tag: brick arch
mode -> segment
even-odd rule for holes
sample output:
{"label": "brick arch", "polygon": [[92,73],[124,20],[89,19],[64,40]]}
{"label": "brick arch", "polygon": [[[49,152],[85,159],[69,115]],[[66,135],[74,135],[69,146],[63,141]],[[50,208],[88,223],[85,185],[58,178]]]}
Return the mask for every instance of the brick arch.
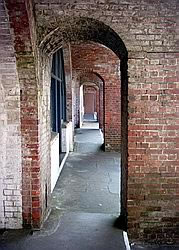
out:
{"label": "brick arch", "polygon": [[78,77],[80,84],[83,84],[85,82],[91,82],[98,86],[98,87],[102,87],[104,83],[104,78],[103,80],[102,76],[95,72],[91,71],[82,71],[84,72],[80,72],[80,75],[79,73]]}
{"label": "brick arch", "polygon": [[90,42],[80,42],[72,43],[71,46],[72,62],[73,68],[76,73],[85,71],[86,72],[96,72],[104,81],[104,90],[103,88],[104,96],[104,120],[105,118],[104,127],[104,145],[106,151],[120,151],[121,141],[121,107],[120,109],[121,104],[120,100],[121,92],[120,75],[119,71],[120,61],[116,54],[106,47],[98,43]]}
{"label": "brick arch", "polygon": [[39,41],[39,47],[44,51],[51,54],[55,52],[62,44],[66,42],[85,41],[91,41],[102,44],[112,50],[121,60],[126,59],[128,55],[126,47],[124,43],[117,33],[107,25],[100,21],[92,18],[84,17],[64,17],[60,16],[56,23],[57,23],[57,27],[55,28]]}
{"label": "brick arch", "polygon": [[[28,227],[39,228],[43,222],[48,211],[48,206],[46,190],[50,190],[50,174],[46,163],[49,162],[49,145],[46,146],[42,153],[43,143],[48,144],[44,139],[47,134],[48,139],[50,136],[47,126],[48,122],[48,112],[41,103],[46,101],[46,96],[42,94],[44,89],[40,88],[41,93],[39,101],[38,96],[38,83],[44,80],[41,75],[49,82],[50,81],[49,74],[42,66],[44,63],[50,65],[50,56],[67,42],[76,41],[91,41],[102,44],[109,48],[119,57],[121,61],[120,65],[121,69],[121,90],[123,87],[123,114],[123,119],[125,131],[123,134],[126,138],[125,142],[127,142],[127,92],[127,78],[127,51],[123,42],[116,32],[102,22],[89,18],[63,18],[59,17],[59,21],[57,21],[57,27],[42,39],[36,39],[33,35],[34,30],[32,26],[34,22],[32,12],[32,8],[28,8],[24,0],[16,6],[16,10],[23,14],[25,19],[24,26],[21,26],[20,30],[17,28],[20,20],[18,16],[14,16],[18,22],[14,22],[13,9],[10,0],[8,6],[11,23],[14,30],[16,56],[18,64],[19,81],[21,82],[21,123],[24,129],[21,133],[23,144],[22,150],[23,152],[22,160],[23,180],[22,186],[23,206],[23,226]],[[122,152],[122,165],[123,169],[122,174],[123,175],[121,191],[122,195],[121,205],[122,209],[122,216],[126,214],[126,194],[127,190],[126,185],[127,157],[127,144],[123,143]],[[23,108],[30,110],[30,112],[24,112]],[[18,44],[18,37],[23,42]],[[41,132],[44,128],[46,134]],[[24,29],[27,35],[24,37]],[[38,49],[34,46],[38,43]],[[45,76],[41,73],[45,71]],[[35,58],[34,54],[38,55]],[[38,64],[36,59],[39,59]],[[45,112],[42,111],[44,107]]]}
{"label": "brick arch", "polygon": [[103,131],[104,123],[104,103],[103,99],[104,93],[104,80],[101,75],[96,72],[92,71],[94,70],[88,71],[90,70],[85,70],[81,72],[80,72],[78,76],[77,77],[79,80],[80,85],[84,85],[93,87],[94,88],[98,89],[99,101],[98,99],[99,104],[97,105],[98,107],[98,113],[99,129],[100,127]]}
{"label": "brick arch", "polygon": [[[176,149],[172,147],[174,142],[173,133],[176,137],[178,130],[176,123],[176,110],[170,114],[165,108],[178,108],[173,104],[176,99],[177,65],[177,51],[176,22],[176,1],[168,6],[167,1],[157,1],[155,7],[157,18],[153,19],[153,10],[149,1],[144,1],[145,11],[138,11],[138,3],[126,4],[121,3],[119,7],[121,15],[114,9],[119,5],[110,4],[106,5],[105,1],[98,1],[98,5],[94,3],[94,9],[84,9],[80,1],[64,2],[53,4],[48,0],[35,0],[31,8],[32,1],[20,0],[22,1],[0,0],[5,4],[9,14],[10,25],[13,35],[17,64],[18,77],[21,87],[21,97],[27,107],[21,114],[21,120],[24,124],[25,129],[21,132],[23,157],[22,155],[23,185],[22,195],[23,199],[23,216],[24,226],[39,227],[43,219],[42,212],[46,210],[41,205],[44,199],[43,188],[38,185],[42,183],[40,178],[41,168],[46,175],[45,166],[48,159],[40,164],[40,160],[36,157],[39,152],[39,103],[39,92],[35,91],[38,83],[36,65],[35,51],[39,52],[35,45],[38,44],[42,50],[51,53],[63,44],[63,37],[56,34],[58,43],[56,47],[48,44],[48,38],[58,29],[65,20],[74,20],[72,16],[83,15],[95,16],[110,25],[115,27],[116,32],[123,34],[123,38],[127,43],[130,50],[130,74],[131,80],[129,102],[130,109],[129,138],[130,145],[129,147],[130,169],[128,193],[129,218],[131,235],[137,239],[155,240],[160,239],[167,241],[168,232],[178,239],[177,228],[177,187],[172,190],[171,185],[166,185],[166,181],[175,182],[177,176],[178,158],[171,164],[170,153],[176,154]],[[122,152],[123,182],[122,189],[126,192],[127,188],[124,182],[127,169],[127,71],[127,52],[121,58],[122,125]],[[148,103],[154,111],[153,117],[158,117],[158,109],[164,116],[159,125],[153,125],[151,115],[147,108]],[[159,82],[165,86],[169,82],[170,88],[166,91],[166,99],[163,103],[163,89],[156,93],[156,86],[160,86]],[[154,133],[163,137],[167,150],[164,152],[158,140],[158,136],[154,137]],[[160,184],[154,192],[153,185],[148,185],[149,178]],[[152,35],[145,32],[151,22],[155,24],[152,31]],[[150,146],[151,140],[159,145],[155,152]],[[166,23],[172,14],[172,25],[166,28]],[[161,38],[157,38],[158,24],[160,22]],[[30,126],[27,116],[33,114],[32,123]],[[122,51],[122,46],[116,43],[116,51]],[[131,18],[131,8],[136,9],[135,16]],[[83,1],[87,8],[91,5],[90,1]],[[103,36],[103,44],[107,44],[106,39],[111,38]],[[112,41],[119,38],[111,33]],[[134,34],[134,27],[138,27],[138,34]],[[139,137],[143,139],[139,147],[138,141]],[[163,193],[173,192],[172,197]],[[62,18],[61,13],[71,18]],[[161,126],[166,134],[161,135]],[[111,10],[100,12],[102,8]],[[106,34],[110,33],[111,29],[106,29]],[[158,78],[152,74],[158,72]],[[158,159],[152,159],[158,153]],[[125,195],[122,205],[125,205]],[[171,98],[167,97],[168,90]],[[145,80],[142,85],[140,79]],[[36,34],[39,39],[36,43]],[[108,47],[115,47],[114,44]],[[148,119],[149,124],[145,125]],[[138,40],[137,44],[134,36]],[[29,127],[33,127],[32,132]],[[174,39],[169,38],[173,35]],[[144,71],[147,75],[143,76]],[[151,85],[149,90],[149,81]],[[13,161],[13,170],[15,165]],[[137,117],[140,112],[141,116]]]}
{"label": "brick arch", "polygon": [[99,87],[93,83],[85,82],[81,85],[84,85],[85,87],[89,87],[94,89],[95,90],[99,89]]}
{"label": "brick arch", "polygon": [[90,41],[98,43],[103,45],[112,50],[117,56],[120,60],[121,82],[121,207],[120,224],[126,227],[127,223],[127,177],[128,155],[128,90],[128,77],[127,70],[128,66],[127,62],[128,58],[128,53],[126,47],[124,43],[117,33],[111,28],[107,25],[100,21],[92,18],[84,17],[68,17],[58,16],[56,22],[56,27],[43,37],[44,38],[39,39],[39,48],[41,52],[47,55],[51,55],[52,54],[65,44],[70,42],[83,41],[83,42]]}

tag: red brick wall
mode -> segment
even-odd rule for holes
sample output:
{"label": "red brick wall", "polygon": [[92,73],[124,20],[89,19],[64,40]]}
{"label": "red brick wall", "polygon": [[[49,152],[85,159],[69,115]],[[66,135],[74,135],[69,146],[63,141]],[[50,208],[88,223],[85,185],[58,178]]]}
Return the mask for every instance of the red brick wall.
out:
{"label": "red brick wall", "polygon": [[79,78],[78,80],[76,73],[75,75],[73,71],[72,92],[73,90],[72,95],[72,105],[73,115],[72,120],[74,124],[74,128],[79,128],[80,126],[80,117],[79,119],[80,115],[80,85]]}
{"label": "red brick wall", "polygon": [[[122,112],[124,116],[122,122],[126,120],[127,114],[126,106],[122,103],[126,101],[128,88],[128,108],[129,118],[128,123],[122,125],[122,148],[126,148],[128,138],[128,187],[123,189],[127,194],[129,235],[132,239],[160,242],[170,242],[179,240],[178,227],[179,216],[178,212],[179,202],[178,194],[179,186],[179,174],[178,133],[179,129],[178,66],[179,62],[178,25],[177,12],[179,8],[177,0],[151,1],[147,0],[111,1],[93,1],[83,1],[83,3],[79,0],[66,3],[53,0],[35,0],[37,43],[40,48],[39,61],[35,64],[34,55],[29,44],[32,33],[24,14],[25,7],[23,1],[17,5],[17,1],[9,1],[7,6],[11,13],[11,28],[15,30],[15,48],[21,47],[21,53],[17,53],[17,59],[21,84],[27,88],[22,89],[22,98],[24,97],[29,108],[35,107],[35,125],[28,124],[27,130],[22,130],[23,156],[23,180],[31,181],[32,169],[38,176],[38,171],[44,172],[49,163],[47,157],[40,169],[34,153],[31,154],[31,148],[27,150],[27,142],[35,140],[34,144],[38,145],[39,137],[33,137],[32,127],[37,131],[38,119],[43,120],[43,142],[41,146],[45,155],[49,151],[48,144],[49,139],[48,134],[48,102],[49,90],[46,85],[47,78],[41,78],[46,61],[39,66],[45,53],[51,53],[62,45],[62,41],[91,40],[100,42],[112,49],[120,57],[122,66],[126,67],[122,59],[126,58],[126,51],[120,37],[124,42],[128,51],[128,87],[124,84],[121,86]],[[36,69],[40,86],[37,100],[37,89],[34,96],[27,94],[37,81],[34,77]],[[29,203],[29,209],[24,212],[25,223],[28,223],[31,213],[31,186],[28,186],[30,195],[26,202]],[[122,156],[123,161],[122,167],[124,171],[121,175],[125,177],[127,164],[127,151]],[[47,114],[44,118],[42,112],[38,113],[37,108],[38,104],[45,109]],[[127,84],[126,70],[121,74],[122,82]],[[44,190],[37,189],[35,199],[39,197]],[[19,23],[18,19],[12,14],[21,16],[20,20],[26,20]],[[22,123],[27,118],[22,113]],[[128,136],[127,138],[125,132],[129,124]],[[23,8],[16,12],[18,6]],[[39,211],[37,207],[37,219],[39,216]],[[36,225],[34,213],[33,218]],[[21,64],[26,63],[21,68]]]}
{"label": "red brick wall", "polygon": [[20,108],[20,86],[17,71],[16,61],[13,41],[14,39],[14,34],[10,27],[8,12],[7,7],[4,1],[0,0],[0,228],[22,228],[22,196],[21,192],[22,178],[21,141]]}
{"label": "red brick wall", "polygon": [[[129,62],[130,81],[133,82],[129,90],[129,132],[128,136],[129,142],[129,163],[128,168],[129,172],[128,187],[128,202],[129,224],[131,234],[136,238],[140,237],[146,240],[159,241],[165,237],[165,241],[173,242],[177,239],[178,223],[177,211],[179,203],[178,197],[179,183],[178,167],[179,163],[178,137],[179,133],[179,116],[178,107],[179,99],[178,82],[179,78],[178,69],[178,53],[149,53],[142,59],[130,59]],[[135,81],[136,73],[138,71],[139,83]],[[136,227],[142,229],[137,231]]]}
{"label": "red brick wall", "polygon": [[[63,28],[63,36],[65,40],[69,35],[69,30],[75,30],[72,34],[81,34],[76,26],[74,17],[89,17],[103,22],[111,28],[123,39],[128,51],[128,74],[129,78],[128,83],[129,101],[128,106],[129,118],[128,122],[129,128],[128,161],[129,159],[128,178],[128,194],[129,232],[131,237],[138,239],[144,239],[148,241],[165,241],[177,238],[178,218],[178,168],[179,162],[178,153],[178,143],[175,141],[178,135],[179,120],[176,116],[178,113],[178,84],[176,78],[178,74],[178,53],[179,49],[178,40],[178,26],[176,16],[178,8],[178,0],[151,1],[146,0],[122,2],[115,1],[108,3],[102,1],[92,3],[88,0],[82,4],[78,1],[66,4],[64,3],[60,5],[54,1],[50,3],[46,0],[41,4],[41,0],[36,0],[36,10],[37,22],[39,22],[38,34],[40,41],[51,31],[61,25]],[[59,40],[55,40],[52,34],[52,39],[47,40],[51,43],[51,48],[54,48]],[[122,98],[125,99],[127,86],[122,86]],[[70,28],[66,27],[63,20],[68,21]],[[112,42],[107,44],[111,47],[114,42],[115,38],[112,38]],[[87,35],[92,32],[85,33],[84,28],[79,26],[82,31]],[[128,125],[122,127],[124,132],[122,136],[126,137],[124,128]],[[77,36],[73,35],[71,39],[75,40]],[[121,112],[127,112],[124,106]],[[57,34],[61,37],[60,28]],[[125,157],[123,163],[127,164]],[[79,38],[85,40],[84,36]],[[68,19],[66,15],[71,16]],[[174,65],[170,65],[174,61]],[[56,20],[59,20],[58,25]],[[116,54],[118,50],[116,47]]]}
{"label": "red brick wall", "polygon": [[[27,10],[25,1],[21,1],[21,3],[18,3],[10,1],[6,1],[10,20],[11,27],[14,32],[14,44],[16,55],[18,75],[19,80],[20,84],[21,94],[21,125],[22,147],[22,183],[23,187],[22,191],[23,213],[23,223],[26,225],[31,225],[31,219],[33,215],[32,200],[32,193],[35,191],[33,187],[33,179],[31,178],[32,168],[37,165],[39,165],[39,157],[37,152],[34,157],[33,151],[38,151],[38,123],[37,110],[38,106],[37,99],[36,81],[34,72],[35,68],[34,60],[32,52],[32,47],[30,33],[29,22]],[[36,146],[33,150],[32,145],[32,142]],[[20,15],[21,18],[17,17]]]}
{"label": "red brick wall", "polygon": [[[45,150],[41,150],[45,142],[43,134],[47,138],[44,132],[44,127],[40,130],[39,125],[42,120],[42,113],[40,111],[38,103],[39,102],[38,95],[39,93],[37,88],[38,84],[36,72],[37,68],[35,40],[36,42],[36,36],[34,24],[34,17],[33,15],[31,1],[14,1],[6,0],[6,6],[8,11],[11,28],[14,35],[14,46],[17,64],[17,69],[20,86],[21,101],[20,106],[21,125],[22,159],[22,186],[21,190],[22,194],[22,209],[23,223],[24,227],[40,227],[42,221],[46,210],[45,207],[45,190],[46,180],[48,177],[46,169],[47,164],[49,164],[49,158],[46,163],[44,159],[49,157]],[[41,168],[40,163],[45,167]],[[38,76],[40,80],[40,75],[38,75]]]}
{"label": "red brick wall", "polygon": [[87,43],[85,44],[71,45],[72,55],[72,64],[73,70],[78,71],[90,70],[99,74],[104,80],[104,95],[103,99],[104,103],[103,113],[104,125],[104,136],[105,150],[110,151],[120,151],[121,133],[121,114],[120,109],[121,111],[120,94],[120,63],[119,59],[112,51],[105,47],[98,44],[92,43]]}
{"label": "red brick wall", "polygon": [[72,68],[71,55],[71,51],[70,46],[68,43],[67,45],[63,47],[64,66],[65,71],[66,89],[67,107],[67,119],[68,121],[72,121],[72,89]]}

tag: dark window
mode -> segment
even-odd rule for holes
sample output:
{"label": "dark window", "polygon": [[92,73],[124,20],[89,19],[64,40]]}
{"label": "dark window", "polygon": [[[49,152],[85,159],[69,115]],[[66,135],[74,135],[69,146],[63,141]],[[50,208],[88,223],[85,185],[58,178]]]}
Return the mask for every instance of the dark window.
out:
{"label": "dark window", "polygon": [[63,121],[66,121],[66,93],[65,74],[64,69],[63,50],[61,49],[54,53],[52,63],[51,85],[51,128],[53,132],[56,132],[61,134],[61,125]]}
{"label": "dark window", "polygon": [[51,82],[51,127],[52,131],[57,132],[56,117],[56,108],[57,110],[56,103],[56,84],[54,79],[52,77]]}

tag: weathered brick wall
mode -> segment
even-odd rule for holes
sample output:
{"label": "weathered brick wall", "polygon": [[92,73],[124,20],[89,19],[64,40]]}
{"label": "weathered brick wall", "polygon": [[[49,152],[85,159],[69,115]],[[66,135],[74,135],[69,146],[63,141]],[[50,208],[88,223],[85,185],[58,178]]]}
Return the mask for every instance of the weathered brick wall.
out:
{"label": "weathered brick wall", "polygon": [[[38,37],[40,41],[51,31],[58,27],[62,27],[64,40],[68,37],[65,32],[69,33],[73,32],[74,36],[79,33],[78,28],[72,32],[75,25],[75,17],[89,17],[101,21],[113,29],[120,37],[124,42],[128,51],[129,99],[128,107],[129,115],[129,120],[128,153],[129,157],[128,194],[129,232],[131,237],[138,239],[154,240],[154,241],[175,239],[179,236],[177,231],[178,223],[178,176],[179,178],[178,169],[179,162],[178,155],[178,144],[177,139],[179,126],[178,111],[178,53],[179,49],[178,38],[178,20],[176,17],[178,9],[178,0],[167,1],[169,0],[160,1],[139,0],[117,1],[82,1],[73,1],[69,3],[61,2],[54,0],[49,2],[48,0],[35,0],[36,4],[36,11],[38,26]],[[55,36],[47,50],[54,47],[58,40]],[[69,25],[71,29],[65,28],[64,20],[70,20]],[[62,33],[58,33],[60,38]]]}
{"label": "weathered brick wall", "polygon": [[10,28],[8,15],[5,3],[1,0],[0,3],[0,228],[22,228],[22,196],[21,192],[22,186],[21,152],[20,109],[20,90],[19,81],[17,76],[16,61],[13,45],[13,41],[14,35]]}
{"label": "weathered brick wall", "polygon": [[[36,35],[34,23],[33,8],[31,1],[21,0],[23,1],[16,1],[6,0],[6,5],[10,22],[10,27],[12,31],[14,40],[13,39],[14,45],[18,78],[20,86],[20,115],[21,137],[21,148],[22,158],[21,156],[22,186],[20,192],[22,196],[22,207],[21,216],[23,216],[23,227],[39,227],[43,218],[45,199],[45,179],[48,178],[48,172],[45,172],[47,164],[44,164],[44,157],[48,158],[48,155],[43,156],[44,151],[41,150],[44,143],[43,136],[44,130],[39,131],[39,121],[42,116],[38,104],[40,101],[41,96],[38,90],[38,81],[36,75],[39,63],[36,63]],[[40,161],[44,167],[40,169]],[[38,75],[39,79],[42,76]],[[16,165],[16,163],[12,166]]]}
{"label": "weathered brick wall", "polygon": [[72,121],[72,70],[71,53],[71,49],[70,44],[65,44],[63,48],[64,66],[65,73],[66,87],[66,95],[67,113],[67,119],[68,121]]}
{"label": "weathered brick wall", "polygon": [[[128,124],[123,124],[122,128],[129,126],[128,135],[128,203],[128,209],[129,233],[131,238],[152,241],[179,241],[178,232],[178,212],[179,200],[178,196],[179,184],[179,173],[178,134],[179,128],[178,109],[179,105],[178,90],[178,64],[179,59],[178,26],[177,13],[179,9],[177,0],[150,1],[146,0],[109,1],[105,0],[99,1],[83,1],[79,0],[67,2],[56,0],[35,0],[37,40],[42,54],[54,52],[58,47],[62,46],[64,41],[79,40],[91,40],[100,42],[112,49],[118,56],[125,57],[126,53],[124,46],[116,35],[118,34],[128,49],[128,93],[128,105],[129,119]],[[48,163],[48,158],[41,167],[41,171],[38,164],[30,153],[32,143],[25,159],[23,151],[24,181],[31,180],[31,175],[32,164],[36,164],[33,168],[36,174],[35,178],[39,179],[38,170],[43,172]],[[15,44],[21,44],[21,52],[27,51],[33,32],[23,33],[22,30],[31,29],[27,26],[21,26],[24,22],[18,23],[18,19],[11,19],[11,25],[18,24],[22,28],[19,36],[16,29],[15,36]],[[23,140],[23,148],[28,142],[28,138],[31,138],[32,126],[36,132],[37,126],[27,125],[27,130],[22,130]],[[27,78],[21,77],[21,84],[26,82],[26,93],[36,80],[31,78],[33,72],[29,71]],[[32,96],[22,92],[25,102],[34,103],[36,114],[37,100],[35,90],[35,99],[31,100]],[[45,116],[43,129],[44,137],[41,149],[49,150],[45,145],[45,138],[49,140],[47,126],[45,129]],[[24,59],[28,54],[18,53],[18,63],[22,60],[27,61],[33,58],[31,53]],[[31,196],[27,193],[26,203],[30,201],[29,207],[24,213],[31,217]],[[34,191],[34,199],[38,199],[44,188]],[[127,86],[122,85],[122,105],[125,98]],[[2,125],[4,142],[7,135],[6,126]],[[9,10],[12,5],[14,13],[16,1],[9,1]],[[121,111],[126,120],[126,106],[122,106]],[[43,88],[46,79],[40,79],[39,85]],[[121,73],[122,82],[127,82],[126,75]],[[9,119],[4,110],[3,112],[3,121]],[[42,111],[35,119],[42,119]],[[41,206],[37,206],[37,218],[39,218],[39,210]],[[26,72],[25,65],[21,72],[23,76]],[[19,125],[17,121],[15,131],[19,131]],[[45,100],[45,92],[42,91],[43,96],[40,100]],[[35,142],[33,145],[38,145],[38,140],[34,138]],[[24,13],[16,12],[21,18]],[[15,127],[13,122],[12,130],[14,135]],[[103,23],[92,20],[86,18],[93,18]],[[38,99],[39,106],[44,104]],[[1,92],[5,93],[5,89],[1,87]],[[127,141],[122,143],[125,149]],[[45,176],[40,185],[44,185]],[[31,185],[27,188],[31,193]],[[127,163],[125,157],[123,162]],[[41,60],[43,56],[39,56]]]}
{"label": "weathered brick wall", "polygon": [[[71,102],[72,104],[72,119],[73,129],[78,128],[79,128],[80,124],[79,118],[80,112],[80,84],[79,80],[75,71],[72,71],[72,79],[71,89],[72,93],[71,97],[72,97],[69,103]],[[69,92],[69,91],[70,90],[66,91]],[[70,69],[72,70],[72,68]],[[68,100],[69,102],[69,99]]]}
{"label": "weathered brick wall", "polygon": [[103,114],[104,120],[104,136],[105,150],[110,151],[114,151],[112,150],[118,151],[120,150],[121,136],[121,118],[120,120],[121,114],[120,109],[121,105],[120,100],[120,63],[119,59],[112,51],[105,47],[98,44],[92,43],[82,43],[84,44],[71,45],[72,63],[73,70],[82,72],[86,70],[86,71],[90,71],[95,72],[101,76],[104,80],[104,92],[103,96],[104,100]]}
{"label": "weathered brick wall", "polygon": [[[38,198],[34,199],[34,204],[40,206],[40,215],[38,208],[36,214],[39,224],[43,221],[44,217],[46,217],[50,207],[49,205],[51,200],[51,154],[50,156],[51,148],[51,128],[50,105],[50,94],[51,78],[52,56],[53,55],[49,56],[46,54],[39,53],[39,59],[37,67],[38,73],[38,106],[39,128],[39,140],[40,148],[39,152],[40,162],[40,168],[36,168],[36,173],[41,179],[36,179],[37,183],[37,189],[40,184],[40,192],[37,191],[33,194],[35,195],[36,193],[40,195],[40,203]],[[71,61],[70,52],[70,48],[69,44],[65,44],[63,52],[64,60],[65,75],[67,94],[67,120],[71,122],[73,114],[72,99],[72,88],[73,84],[72,77]]]}
{"label": "weathered brick wall", "polygon": [[[178,211],[179,199],[178,201],[179,179],[178,171],[179,161],[178,139],[179,131],[179,116],[178,109],[179,99],[178,82],[179,78],[178,53],[151,53],[142,58],[129,60],[129,69],[131,86],[129,90],[129,97],[130,103],[129,112],[129,165],[128,200],[129,226],[133,237],[141,237],[146,240],[161,241],[165,236],[165,241],[174,242],[178,236]],[[138,76],[140,80],[136,84],[136,72],[141,72]],[[138,231],[135,230],[136,227],[141,229]]]}

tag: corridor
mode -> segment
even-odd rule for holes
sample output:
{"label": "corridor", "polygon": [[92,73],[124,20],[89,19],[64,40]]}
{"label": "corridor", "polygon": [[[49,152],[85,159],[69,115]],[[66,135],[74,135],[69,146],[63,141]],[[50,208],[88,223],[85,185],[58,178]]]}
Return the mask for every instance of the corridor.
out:
{"label": "corridor", "polygon": [[103,142],[102,134],[98,128],[98,123],[86,121],[81,129],[76,129],[75,142],[75,152],[70,154],[62,171],[52,195],[51,213],[40,232],[36,230],[31,236],[28,231],[10,232],[5,232],[0,242],[0,249],[27,250],[32,249],[71,250],[119,250],[128,249],[125,245],[123,232],[113,226],[114,222],[120,211],[119,202],[120,159],[118,153],[106,153],[101,150],[101,146]]}
{"label": "corridor", "polygon": [[103,141],[102,134],[99,129],[99,124],[94,121],[86,120],[83,124],[82,128],[76,130],[75,141],[75,150],[69,156],[53,193],[52,204],[52,208],[55,212],[56,208],[63,216],[61,217],[58,230],[60,234],[61,242],[65,249],[79,250],[86,249],[97,249],[101,250],[114,249],[126,249],[124,244],[122,231],[113,227],[114,220],[119,214],[120,207],[119,206],[119,177],[120,161],[119,154],[115,153],[104,153],[101,149]]}
{"label": "corridor", "polygon": [[53,192],[52,207],[56,207],[63,211],[72,211],[92,213],[97,213],[113,215],[119,215],[119,179],[120,159],[118,153],[106,153],[101,150],[102,142],[103,144],[102,134],[99,129],[95,129],[98,123],[90,122],[85,122],[82,129],[76,129],[75,144],[75,150],[69,156],[59,179]]}

